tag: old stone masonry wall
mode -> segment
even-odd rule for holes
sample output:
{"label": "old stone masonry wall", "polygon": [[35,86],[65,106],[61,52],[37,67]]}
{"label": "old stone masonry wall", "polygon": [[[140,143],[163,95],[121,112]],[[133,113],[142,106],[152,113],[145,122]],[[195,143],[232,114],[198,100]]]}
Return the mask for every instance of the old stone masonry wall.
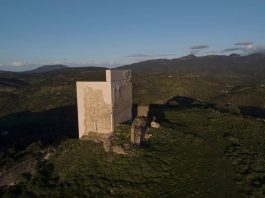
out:
{"label": "old stone masonry wall", "polygon": [[98,132],[98,131],[107,133],[111,131],[111,118],[112,106],[104,101],[103,92],[103,91],[99,89],[95,89],[87,87],[85,90],[84,98],[85,120],[84,119],[85,127],[85,132],[86,136],[89,132]]}

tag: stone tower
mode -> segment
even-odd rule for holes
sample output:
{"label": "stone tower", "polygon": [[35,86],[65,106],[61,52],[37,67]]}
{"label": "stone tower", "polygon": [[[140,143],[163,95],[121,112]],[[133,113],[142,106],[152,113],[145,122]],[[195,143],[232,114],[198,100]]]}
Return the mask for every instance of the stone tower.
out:
{"label": "stone tower", "polygon": [[87,135],[91,132],[98,133],[112,133],[117,125],[121,123],[132,119],[132,91],[131,74],[130,70],[106,70],[106,81],[100,82],[76,82],[77,92],[78,120],[79,132],[79,138]]}

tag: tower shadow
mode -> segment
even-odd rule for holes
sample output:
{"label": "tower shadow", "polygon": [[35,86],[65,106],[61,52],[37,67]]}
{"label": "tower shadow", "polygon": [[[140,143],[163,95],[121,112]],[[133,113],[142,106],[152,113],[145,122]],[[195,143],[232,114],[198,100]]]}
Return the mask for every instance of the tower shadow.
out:
{"label": "tower shadow", "polygon": [[7,148],[11,146],[19,150],[24,149],[28,145],[33,142],[38,141],[45,145],[58,143],[62,140],[68,138],[77,138],[78,136],[77,106],[75,105],[68,106],[64,106],[56,108],[41,112],[30,112],[28,111],[11,114],[0,118],[0,151]]}

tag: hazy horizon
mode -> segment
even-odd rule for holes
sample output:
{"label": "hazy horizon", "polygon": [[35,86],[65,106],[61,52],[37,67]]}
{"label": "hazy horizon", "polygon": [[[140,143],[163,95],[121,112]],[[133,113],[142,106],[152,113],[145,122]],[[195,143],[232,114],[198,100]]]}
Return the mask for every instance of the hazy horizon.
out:
{"label": "hazy horizon", "polygon": [[73,66],[118,66],[151,59],[162,58],[178,58],[192,53],[199,56],[212,54],[217,55],[223,54],[227,55],[233,53],[246,54],[258,52],[265,53],[265,16],[264,12],[265,2],[257,0],[250,1],[244,0],[226,1],[188,1],[182,2],[170,0],[166,2],[146,0],[142,1],[138,0],[127,2],[119,0],[114,3],[103,1],[69,1],[51,0],[41,1],[27,0],[23,1],[15,0],[0,0],[0,7],[0,69],[15,71],[21,71],[35,68],[42,65],[53,64],[63,64]]}

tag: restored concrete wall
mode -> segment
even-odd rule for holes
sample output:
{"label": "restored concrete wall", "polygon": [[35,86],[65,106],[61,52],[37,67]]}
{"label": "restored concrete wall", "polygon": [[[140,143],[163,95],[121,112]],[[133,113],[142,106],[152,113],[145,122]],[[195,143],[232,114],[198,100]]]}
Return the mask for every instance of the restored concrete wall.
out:
{"label": "restored concrete wall", "polygon": [[131,75],[130,71],[126,70],[106,70],[106,82],[77,82],[77,92],[78,114],[79,138],[86,135],[91,132],[102,133],[108,133],[112,132],[118,124],[132,119],[132,92]]}
{"label": "restored concrete wall", "polygon": [[[112,81],[112,94],[114,99],[113,100],[113,126],[115,127],[119,124],[132,119],[132,87],[130,71],[129,73],[128,70],[119,70],[119,75],[123,77],[126,77],[121,80]],[[117,75],[116,73],[115,79],[117,79]]]}
{"label": "restored concrete wall", "polygon": [[106,81],[109,82],[117,81],[126,80],[131,80],[131,71],[129,70],[106,70]]}

